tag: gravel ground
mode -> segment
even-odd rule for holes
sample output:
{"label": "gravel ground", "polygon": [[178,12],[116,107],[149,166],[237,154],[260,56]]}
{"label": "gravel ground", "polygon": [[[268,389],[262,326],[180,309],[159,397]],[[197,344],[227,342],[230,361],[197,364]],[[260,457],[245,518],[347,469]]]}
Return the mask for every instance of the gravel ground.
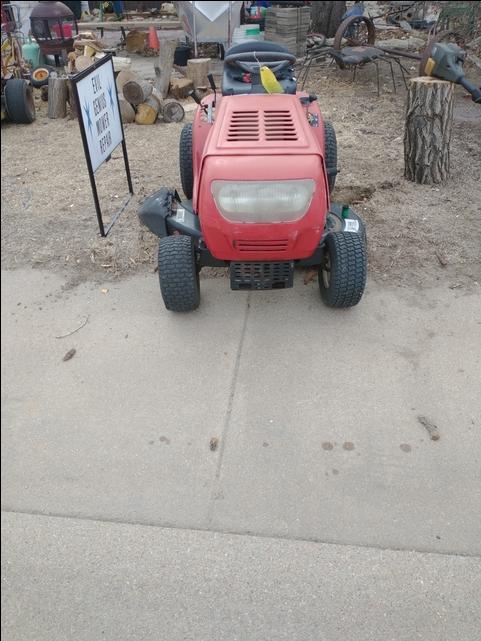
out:
{"label": "gravel ground", "polygon": [[[361,70],[353,83],[351,74],[330,66],[312,71],[307,89],[317,92],[323,114],[332,121],[337,131],[340,167],[334,200],[353,203],[367,222],[370,276],[395,285],[427,286],[438,280],[445,280],[449,286],[471,288],[481,281],[481,188],[481,110],[456,89],[455,121],[452,142],[452,176],[445,186],[418,186],[403,179],[403,138],[405,91],[401,86],[394,95],[390,78],[385,77],[381,97],[376,96],[374,68]],[[135,195],[106,240],[99,237],[78,125],[75,119],[49,120],[46,116],[46,105],[36,95],[37,120],[29,127],[2,123],[2,267],[28,266],[65,271],[71,285],[90,279],[117,278],[134,270],[153,269],[157,240],[138,223],[137,208],[145,197],[162,185],[179,187],[178,158],[178,140],[183,123],[148,126],[127,125],[125,129]],[[121,152],[117,151],[109,162],[98,171],[98,182],[106,223],[128,195]],[[224,271],[208,270],[206,276],[219,275]],[[191,111],[186,114],[186,120],[192,120]]]}

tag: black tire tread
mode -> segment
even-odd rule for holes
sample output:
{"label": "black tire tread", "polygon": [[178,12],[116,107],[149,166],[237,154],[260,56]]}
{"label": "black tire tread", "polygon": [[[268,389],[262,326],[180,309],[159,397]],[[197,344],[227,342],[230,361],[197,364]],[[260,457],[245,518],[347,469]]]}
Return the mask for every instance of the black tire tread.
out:
{"label": "black tire tread", "polygon": [[[335,170],[337,173],[337,141],[334,127],[330,121],[324,121],[324,134],[325,156],[326,170]],[[328,179],[329,193],[331,194],[334,188],[336,180],[336,173],[328,174]]]}
{"label": "black tire tread", "polygon": [[6,110],[9,117],[13,122],[20,124],[31,124],[35,119],[35,106],[33,102],[32,88],[25,80],[13,78],[7,81],[4,89]]}
{"label": "black tire tread", "polygon": [[193,158],[192,135],[192,123],[188,123],[182,128],[179,145],[179,163],[182,188],[187,199],[191,200],[193,193]]}
{"label": "black tire tread", "polygon": [[160,241],[158,255],[159,280],[162,298],[167,309],[176,312],[187,312],[196,309],[200,302],[200,295],[198,275],[196,268],[193,241],[189,236],[176,235],[164,237]]}
{"label": "black tire tread", "polygon": [[326,238],[326,250],[330,252],[331,267],[329,288],[325,287],[322,276],[322,264],[319,270],[319,284],[322,297],[325,303],[331,307],[340,308],[351,307],[359,303],[365,288],[367,273],[367,259],[366,246],[361,234],[346,232],[332,232]]}

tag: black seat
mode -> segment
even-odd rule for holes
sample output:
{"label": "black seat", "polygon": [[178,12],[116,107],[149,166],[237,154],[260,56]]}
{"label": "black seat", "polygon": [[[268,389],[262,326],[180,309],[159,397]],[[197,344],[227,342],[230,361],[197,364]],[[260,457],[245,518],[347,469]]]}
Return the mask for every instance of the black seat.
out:
{"label": "black seat", "polygon": [[383,57],[385,52],[373,46],[358,46],[356,47],[344,47],[339,51],[331,50],[330,54],[335,60],[339,66],[339,67],[343,69],[347,67],[363,65]]}
{"label": "black seat", "polygon": [[[254,84],[254,91],[252,83],[243,81],[246,75],[235,63],[225,63],[224,67],[222,83],[222,95],[234,95],[252,93],[267,93],[260,83]],[[286,47],[279,44],[268,41],[249,41],[233,46],[226,51],[225,57],[235,54],[253,52],[270,52],[289,53]],[[293,74],[293,68],[289,67],[276,73],[276,77],[283,88],[285,93],[295,94],[297,86]]]}

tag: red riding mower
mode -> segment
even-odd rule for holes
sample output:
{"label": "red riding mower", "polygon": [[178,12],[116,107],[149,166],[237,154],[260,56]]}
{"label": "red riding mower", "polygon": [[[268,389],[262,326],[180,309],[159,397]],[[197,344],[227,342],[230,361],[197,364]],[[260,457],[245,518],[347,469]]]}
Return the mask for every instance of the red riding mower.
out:
{"label": "red riding mower", "polygon": [[199,273],[202,266],[229,266],[231,288],[235,290],[279,289],[293,286],[294,266],[318,266],[320,293],[327,306],[342,308],[354,306],[361,300],[366,280],[366,237],[363,222],[349,207],[329,203],[337,172],[337,153],[335,132],[331,124],[323,119],[314,95],[297,91],[292,66],[296,59],[283,46],[269,42],[238,44],[226,52],[221,96],[217,96],[213,76],[209,78],[214,93],[201,100],[193,94],[198,105],[193,124],[184,125],[180,140],[180,169],[182,188],[187,200],[181,201],[177,191],[163,188],[145,200],[139,212],[140,220],[160,239],[158,261],[161,294],[168,310],[193,311],[200,303]]}

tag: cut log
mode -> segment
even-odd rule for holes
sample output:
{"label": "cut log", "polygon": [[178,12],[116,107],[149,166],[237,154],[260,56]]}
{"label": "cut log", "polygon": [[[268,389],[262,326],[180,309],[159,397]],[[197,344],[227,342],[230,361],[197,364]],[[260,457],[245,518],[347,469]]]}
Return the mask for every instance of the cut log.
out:
{"label": "cut log", "polygon": [[132,71],[128,70],[121,70],[118,75],[116,79],[116,85],[117,91],[120,95],[122,93],[125,83],[131,80],[138,80],[138,78]]}
{"label": "cut log", "polygon": [[75,65],[77,72],[83,71],[94,63],[94,59],[87,56],[82,55],[77,57],[75,61]]}
{"label": "cut log", "polygon": [[170,92],[175,98],[179,99],[186,98],[189,94],[189,93],[193,88],[193,82],[188,78],[172,78],[170,85]]}
{"label": "cut log", "polygon": [[66,108],[68,91],[67,84],[67,78],[50,77],[48,83],[48,117],[52,119],[65,118],[67,114],[67,106]]}
{"label": "cut log", "polygon": [[77,103],[75,95],[75,91],[73,83],[70,79],[67,82],[67,100],[69,105],[71,116],[74,118],[78,118],[78,114]]}
{"label": "cut log", "polygon": [[123,95],[118,95],[121,118],[123,123],[131,123],[135,121],[135,111],[131,104],[124,99]]}
{"label": "cut log", "polygon": [[192,59],[188,60],[187,65],[187,77],[191,79],[195,88],[208,85],[208,80],[207,76],[209,72],[210,64],[211,61],[210,58],[200,58],[196,59]]}
{"label": "cut log", "polygon": [[145,102],[152,92],[153,88],[151,84],[145,80],[135,79],[137,80],[130,80],[125,83],[123,87],[123,94],[126,100],[133,105],[138,105]]}
{"label": "cut log", "polygon": [[170,83],[170,78],[172,70],[175,52],[177,45],[177,40],[166,40],[161,43],[157,65],[154,65],[155,74],[156,74],[155,86],[164,100],[167,97]]}
{"label": "cut log", "polygon": [[185,116],[185,112],[181,104],[175,100],[171,99],[163,101],[162,112],[162,116],[164,121],[168,123],[175,122],[179,122],[183,120]]}
{"label": "cut log", "polygon": [[453,115],[453,83],[425,76],[411,79],[407,100],[406,119],[404,139],[404,148],[405,176],[408,180],[421,184],[437,184],[445,182],[449,178],[450,164],[450,143]]}
{"label": "cut log", "polygon": [[144,103],[138,105],[135,120],[136,123],[142,125],[149,125],[154,124],[157,119],[160,110],[160,106],[158,100],[150,95]]}

